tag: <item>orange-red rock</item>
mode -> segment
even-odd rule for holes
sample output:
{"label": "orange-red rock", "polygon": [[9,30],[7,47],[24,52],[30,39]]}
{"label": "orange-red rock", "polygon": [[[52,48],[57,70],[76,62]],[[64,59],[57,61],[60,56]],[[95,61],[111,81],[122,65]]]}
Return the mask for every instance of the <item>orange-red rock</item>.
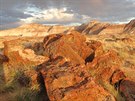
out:
{"label": "orange-red rock", "polygon": [[80,26],[75,27],[75,30],[84,34],[94,35],[101,34],[101,35],[106,34],[106,35],[111,34],[123,34],[121,33],[135,34],[135,19],[131,20],[129,23],[125,24],[113,24],[105,23],[97,21],[92,21],[88,23],[80,25]]}
{"label": "orange-red rock", "polygon": [[121,60],[118,56],[118,55],[115,51],[111,50],[107,52],[104,52],[103,47],[101,42],[90,40],[87,43],[85,37],[74,31],[70,32],[72,33],[66,35],[62,34],[58,35],[52,35],[45,37],[43,42],[44,46],[44,55],[49,57],[49,61],[42,64],[39,70],[41,73],[44,79],[45,87],[46,87],[49,98],[52,101],[70,101],[68,100],[77,101],[84,101],[82,100],[89,101],[89,100],[93,101],[100,100],[98,101],[107,100],[115,101],[117,96],[115,95],[111,95],[114,93],[108,88],[107,87],[109,86],[113,88],[120,88],[120,84],[126,77],[123,71],[121,70],[120,69],[122,61]]}
{"label": "orange-red rock", "polygon": [[84,64],[85,62],[84,60],[93,53],[93,50],[87,46],[88,45],[84,42],[86,41],[85,37],[81,35],[77,32],[71,32],[71,34],[63,35],[64,36],[58,35],[53,35],[45,37],[44,42],[44,49],[45,47],[44,55],[52,58],[59,56],[61,56],[65,58],[75,64]]}
{"label": "orange-red rock", "polygon": [[[85,37],[82,36],[75,32],[70,33],[72,34],[64,35],[54,35],[48,36],[44,38],[44,53],[45,55],[50,57],[50,60],[41,65],[41,69],[39,70],[41,73],[44,79],[45,84],[49,98],[52,101],[70,101],[68,100],[76,101],[80,100],[81,101],[86,100],[84,101],[89,101],[89,100],[93,101],[97,100],[101,101],[104,100],[108,100],[115,101],[115,100],[114,96],[109,93],[104,87],[100,85],[99,81],[106,82],[110,83],[111,86],[115,86],[113,85],[126,77],[125,76],[121,70],[119,70],[119,69],[121,62],[115,51],[110,51],[106,53],[103,52],[102,44],[99,42],[95,41],[91,41],[87,44]],[[86,58],[90,57],[94,52],[94,56],[91,61],[87,61],[87,65],[86,66],[82,60],[86,62]],[[87,48],[84,51],[83,48]],[[85,54],[80,54],[80,53],[84,53]]]}
{"label": "orange-red rock", "polygon": [[87,44],[90,48],[94,50],[94,57],[96,57],[102,55],[104,53],[102,43],[98,41],[93,40],[89,40],[87,43]]}
{"label": "orange-red rock", "polygon": [[28,24],[20,26],[20,27],[7,30],[0,31],[0,36],[19,36],[24,37],[28,36],[26,37],[31,37],[35,36],[37,37],[44,36],[52,34],[57,34],[62,33],[66,31],[70,30],[74,27],[70,26],[62,26],[58,25],[54,26],[42,25],[43,24],[30,23],[32,24]]}
{"label": "orange-red rock", "polygon": [[117,83],[122,80],[126,77],[124,74],[125,73],[120,70],[116,70],[113,74],[110,80],[111,82],[111,84],[113,84]]}
{"label": "orange-red rock", "polygon": [[127,23],[124,29],[126,33],[128,33],[135,34],[135,19],[131,20],[128,24]]}
{"label": "orange-red rock", "polygon": [[[85,100],[86,101],[93,100],[91,101],[98,100],[100,101],[110,99],[111,101],[115,101],[115,99],[113,95],[112,95],[108,92],[102,87],[95,82],[88,72],[86,67],[84,66],[86,65],[74,66],[70,66],[70,63],[62,66],[58,65],[54,65],[50,63],[47,63],[43,69],[42,68],[41,72],[44,78],[44,80],[46,87],[49,98],[52,101],[79,101],[77,100],[81,101]],[[51,65],[46,65],[49,64]],[[53,62],[55,62],[54,60]]]}
{"label": "orange-red rock", "polygon": [[93,76],[98,80],[99,79],[104,81],[108,81],[109,82],[112,75],[117,69],[119,69],[121,62],[117,55],[118,54],[114,51],[110,51],[102,55],[95,58],[94,59],[92,62],[87,64],[87,66],[89,69],[89,71],[92,75]]}
{"label": "orange-red rock", "polygon": [[76,86],[72,88],[72,86],[70,89],[70,87],[66,89],[64,93],[64,97],[62,98],[63,99],[58,101],[116,101],[114,97],[110,94],[102,87],[99,85],[98,85],[93,81],[88,79],[88,82],[87,80],[83,83],[85,84],[76,85]]}
{"label": "orange-red rock", "polygon": [[31,45],[29,44],[31,43],[26,40],[21,40],[17,39],[17,40],[8,41],[4,42],[4,55],[8,57],[9,58],[9,62],[8,63],[13,67],[17,67],[15,68],[22,66],[36,65],[35,64],[37,65],[42,63],[47,60],[47,58],[39,55],[36,55],[34,51],[31,49],[26,48],[29,46],[27,45]]}

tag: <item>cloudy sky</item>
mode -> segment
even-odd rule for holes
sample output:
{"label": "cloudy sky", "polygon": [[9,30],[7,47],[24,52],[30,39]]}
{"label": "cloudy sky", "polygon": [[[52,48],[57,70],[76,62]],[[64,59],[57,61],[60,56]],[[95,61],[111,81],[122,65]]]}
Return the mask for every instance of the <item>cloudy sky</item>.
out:
{"label": "cloudy sky", "polygon": [[0,29],[6,29],[15,27],[19,26],[23,24],[30,23],[52,24],[58,24],[71,25],[75,25],[87,22],[94,19],[98,20],[103,21],[118,23],[124,23],[129,21],[130,20],[135,18],[135,0],[0,0]]}

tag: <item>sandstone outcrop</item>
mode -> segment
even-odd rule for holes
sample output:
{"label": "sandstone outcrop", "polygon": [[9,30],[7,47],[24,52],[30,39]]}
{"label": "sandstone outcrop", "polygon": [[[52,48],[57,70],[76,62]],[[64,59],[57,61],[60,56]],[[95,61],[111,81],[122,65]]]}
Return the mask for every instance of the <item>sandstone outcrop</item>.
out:
{"label": "sandstone outcrop", "polygon": [[68,26],[70,27],[66,26],[59,26],[61,25],[53,26],[48,26],[37,24],[25,24],[27,25],[23,25],[17,28],[6,30],[0,31],[0,36],[24,36],[24,37],[28,36],[26,37],[37,36],[35,37],[39,36],[37,37],[41,36],[45,36],[51,34],[55,34],[62,33],[68,30],[72,29],[72,27]]}
{"label": "sandstone outcrop", "polygon": [[[4,47],[5,45],[4,50],[4,55],[8,57],[10,61],[8,62],[12,62],[11,64],[16,67],[20,66],[19,65],[19,63],[24,64],[30,65],[28,64],[30,63],[31,65],[33,61],[33,64],[39,64],[43,62],[41,61],[45,62],[43,61],[47,59],[46,58],[42,56],[38,55],[36,55],[34,51],[31,49],[30,49],[26,47],[31,47],[29,46],[33,44],[29,42],[26,41],[28,40],[24,40],[16,39],[17,40],[13,40],[4,42]],[[17,61],[19,62],[16,62]]]}
{"label": "sandstone outcrop", "polygon": [[76,28],[76,30],[82,33],[87,34],[98,34],[108,26],[111,24],[105,23],[101,23],[98,21],[91,21],[90,23],[86,24],[84,24]]}
{"label": "sandstone outcrop", "polygon": [[75,29],[75,30],[80,32],[84,34],[90,35],[94,35],[101,34],[101,35],[104,34],[120,34],[124,33],[133,34],[135,33],[135,20],[131,20],[128,24],[113,24],[105,23],[97,21],[90,21],[92,22],[85,24],[80,25],[82,26],[77,26]]}
{"label": "sandstone outcrop", "polygon": [[[129,95],[132,93],[134,97],[134,90],[131,90],[130,86],[125,85],[129,84],[126,80],[127,78],[122,70],[120,69],[121,65],[121,60],[118,56],[116,52],[112,50],[105,52],[104,53],[102,45],[100,42],[92,40],[90,42],[86,42],[85,36],[82,35],[75,31],[70,32],[72,33],[66,35],[60,34],[50,35],[45,37],[43,42],[44,46],[44,56],[45,56],[49,57],[49,61],[45,62],[42,64],[38,66],[38,70],[42,75],[43,76],[45,85],[50,101],[90,101],[88,100],[94,101],[98,100],[99,101],[107,100],[111,101],[115,101],[117,100],[117,96],[112,94],[114,93],[107,88],[106,88],[108,85],[112,87],[117,91],[118,90],[120,95],[121,95],[121,100],[124,99],[128,100],[130,97],[131,101],[135,99]],[[125,89],[129,89],[128,88],[132,91],[125,90]],[[123,91],[122,87],[126,88],[124,89]],[[132,85],[134,86],[134,82]],[[124,94],[124,96],[122,95],[121,94]],[[129,97],[124,97],[127,96]]]}
{"label": "sandstone outcrop", "polygon": [[134,34],[135,34],[135,19],[132,20],[127,24],[126,25],[124,29],[124,30],[126,33],[130,33],[130,32]]}
{"label": "sandstone outcrop", "polygon": [[113,73],[118,69],[119,69],[120,65],[120,61],[117,55],[114,51],[110,51],[102,55],[95,58],[94,59],[91,63],[87,63],[87,67],[89,68],[89,71],[92,75],[93,76],[97,79],[98,82],[99,78],[101,80],[110,82],[110,79]]}
{"label": "sandstone outcrop", "polygon": [[46,25],[34,24],[35,23],[23,25],[17,28],[6,30],[0,31],[0,36],[25,36],[23,37],[30,36],[28,37],[32,36],[36,36],[36,37],[49,35],[52,34],[66,33],[70,33],[72,31],[77,31],[84,34],[88,35],[107,34],[120,34],[124,33],[133,34],[135,33],[135,20],[131,20],[129,23],[125,24],[117,24],[105,23],[97,21],[92,21],[88,23],[83,24],[79,26],[66,26],[58,25],[50,26]]}
{"label": "sandstone outcrop", "polygon": [[[53,58],[59,56],[60,56],[64,57],[67,61],[71,61],[76,65],[81,63],[83,64],[85,63],[85,59],[92,54],[93,54],[93,50],[87,46],[86,42],[85,44],[85,40],[86,40],[84,36],[79,34],[78,32],[71,32],[71,34],[63,35],[56,35],[48,36],[50,37],[45,37],[44,42],[44,55],[48,57]],[[49,39],[47,40],[46,38],[47,38]]]}

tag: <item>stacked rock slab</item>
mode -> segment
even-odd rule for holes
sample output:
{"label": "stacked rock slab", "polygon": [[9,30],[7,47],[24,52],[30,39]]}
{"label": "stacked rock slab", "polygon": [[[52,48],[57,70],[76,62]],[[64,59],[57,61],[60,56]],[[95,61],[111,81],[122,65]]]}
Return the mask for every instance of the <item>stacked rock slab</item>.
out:
{"label": "stacked rock slab", "polygon": [[[134,87],[129,91],[126,89],[123,90],[122,87],[126,88],[130,88],[126,85],[130,85],[131,84],[126,81],[126,77],[124,74],[120,69],[121,60],[118,57],[116,52],[111,50],[105,53],[103,50],[102,45],[100,42],[95,41],[91,41],[90,43],[86,42],[85,36],[82,35],[77,32],[74,31],[69,34],[66,35],[60,34],[51,35],[44,38],[44,55],[49,57],[50,59],[49,61],[42,64],[40,70],[39,70],[41,73],[44,79],[45,84],[50,101],[115,101],[117,100],[116,96],[115,96],[103,86],[107,83],[111,85],[113,87],[120,89],[119,91],[124,94],[125,99],[135,99],[130,95],[134,94]],[[132,85],[134,85],[133,82]]]}

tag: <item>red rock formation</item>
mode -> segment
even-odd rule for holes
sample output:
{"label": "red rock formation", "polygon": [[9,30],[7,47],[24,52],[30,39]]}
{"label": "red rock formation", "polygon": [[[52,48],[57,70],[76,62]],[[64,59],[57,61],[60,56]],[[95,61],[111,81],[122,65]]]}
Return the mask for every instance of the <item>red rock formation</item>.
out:
{"label": "red rock formation", "polygon": [[122,80],[126,77],[122,71],[120,70],[116,70],[112,75],[111,80],[110,78],[111,84],[114,84],[120,81],[121,80]]}
{"label": "red rock formation", "polygon": [[[26,40],[22,40],[18,39],[16,40],[8,41],[4,42],[4,55],[8,57],[10,61],[8,61],[12,63],[11,64],[14,68],[14,66],[16,67],[20,66],[21,63],[22,65],[22,66],[26,64],[27,65],[32,64],[33,61],[33,64],[37,64],[37,65],[43,62],[45,62],[43,61],[47,59],[46,58],[42,56],[37,56],[33,50],[27,48],[30,44],[31,43]],[[16,62],[17,61],[19,62]]]}
{"label": "red rock formation", "polygon": [[[90,40],[87,43],[85,36],[75,31],[72,31],[68,34],[55,34],[47,36],[44,38],[43,42],[36,41],[32,40],[20,39],[9,41],[4,42],[5,47],[4,48],[4,55],[10,59],[3,65],[9,65],[3,67],[9,71],[4,75],[8,78],[10,73],[14,70],[22,67],[27,69],[32,66],[38,66],[37,71],[42,75],[43,79],[47,92],[50,101],[105,101],[116,101],[118,96],[113,94],[106,86],[113,87],[111,88],[116,88],[119,92],[125,99],[130,101],[134,100],[134,89],[135,83],[131,80],[126,77],[124,73],[120,68],[122,62],[118,55],[115,51],[111,50],[107,52],[104,52],[103,47],[101,42]],[[30,76],[34,83],[37,79],[37,75],[35,70],[29,70],[26,74]],[[25,83],[23,79],[19,79],[19,82]]]}
{"label": "red rock formation", "polygon": [[135,19],[132,20],[126,25],[124,29],[126,33],[132,32],[130,33],[135,34]]}
{"label": "red rock formation", "polygon": [[[124,81],[122,80],[126,80],[126,76],[124,74],[120,69],[121,63],[121,61],[115,51],[111,50],[106,53],[104,53],[101,42],[94,41],[86,42],[86,41],[85,37],[76,32],[71,32],[71,34],[66,35],[60,34],[62,35],[51,35],[44,38],[44,55],[50,57],[50,60],[41,65],[40,66],[39,72],[42,74],[49,98],[52,101],[90,101],[88,100],[94,101],[98,100],[99,101],[107,100],[114,101],[117,99],[117,96],[112,95],[112,92],[105,88],[105,85],[108,84],[113,87],[120,88],[121,93],[122,91],[126,96],[130,97],[130,93],[126,89],[126,94],[124,92],[125,90],[121,89],[122,87],[127,88],[129,88],[123,83]],[[86,61],[87,58],[92,58],[91,61]],[[127,99],[129,98],[124,98]]]}
{"label": "red rock formation", "polygon": [[66,35],[62,36],[64,35],[53,35],[45,37],[44,42],[44,49],[45,47],[44,55],[52,58],[59,56],[61,56],[65,58],[66,60],[71,61],[73,62],[71,63],[78,64],[84,64],[85,62],[84,60],[93,53],[93,50],[87,46],[87,44],[85,42],[85,37],[81,35],[77,32],[71,32],[71,34]]}
{"label": "red rock formation", "polygon": [[104,53],[102,43],[94,40],[89,40],[89,42],[87,42],[87,44],[90,48],[94,50],[95,57],[98,56],[102,55]]}
{"label": "red rock formation", "polygon": [[98,34],[105,29],[107,28],[105,27],[107,27],[111,24],[106,23],[102,23],[98,21],[91,21],[91,22],[87,24],[83,24],[80,26],[76,27],[76,30],[82,33],[87,34]]}
{"label": "red rock formation", "polygon": [[89,71],[92,75],[94,77],[98,80],[100,79],[101,80],[110,82],[110,79],[112,75],[115,71],[119,69],[120,65],[120,60],[117,55],[114,51],[109,51],[109,52],[95,58],[94,59],[92,62],[87,64],[87,66],[89,69]]}
{"label": "red rock formation", "polygon": [[122,33],[120,34],[125,33],[131,34],[129,33],[134,34],[135,32],[135,20],[131,20],[128,24],[113,24],[105,23],[97,21],[91,21],[90,23],[86,24],[82,24],[81,26],[77,26],[75,29],[75,30],[84,34],[90,35],[93,34],[91,35],[95,34],[94,35],[99,34],[103,35],[101,34],[118,34]]}
{"label": "red rock formation", "polygon": [[[66,62],[65,60],[65,63],[61,64],[60,61],[56,60],[54,62],[54,59],[51,63],[47,63],[43,65],[47,68],[43,68],[41,71],[41,72],[44,78],[45,83],[49,98],[52,101],[70,101],[68,100],[74,101],[83,100],[87,101],[92,100],[98,100],[100,101],[110,99],[111,101],[115,101],[115,98],[101,86],[96,83],[89,73],[85,65],[73,66],[72,66],[70,62]],[[55,65],[54,64],[55,62],[59,62]]]}
{"label": "red rock formation", "polygon": [[44,26],[46,25],[37,24],[31,23],[33,24],[29,24],[23,25],[17,28],[6,30],[0,31],[0,36],[25,36],[23,37],[27,36],[30,37],[33,36],[37,36],[35,37],[39,36],[37,37],[41,36],[44,36],[52,34],[55,34],[62,33],[73,28],[74,27],[66,26],[57,26],[59,25],[55,26],[46,26],[48,25]]}

